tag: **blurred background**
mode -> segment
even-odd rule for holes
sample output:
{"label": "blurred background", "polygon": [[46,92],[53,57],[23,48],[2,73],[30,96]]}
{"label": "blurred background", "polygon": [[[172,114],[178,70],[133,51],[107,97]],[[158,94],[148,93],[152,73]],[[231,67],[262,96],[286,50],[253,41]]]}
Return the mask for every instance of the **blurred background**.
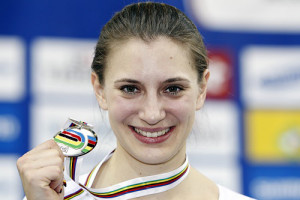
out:
{"label": "blurred background", "polygon": [[[272,200],[300,200],[300,1],[294,0],[225,0],[161,0],[175,6],[187,14],[199,28],[209,51],[211,76],[209,84],[208,98],[203,109],[197,113],[197,120],[188,144],[188,154],[192,164],[202,172],[218,183],[234,190],[259,199]],[[100,145],[86,159],[84,171],[88,172],[94,164],[100,161],[102,156],[114,147],[114,140],[108,124],[106,113],[99,110],[90,85],[90,68],[94,47],[101,29],[114,13],[129,3],[142,1],[125,0],[111,1],[88,0],[90,1],[69,0],[59,1],[21,0],[0,1],[0,199],[13,200],[21,199],[24,195],[16,167],[16,159],[40,143],[50,138],[62,128],[68,117],[94,124],[100,140]]]}

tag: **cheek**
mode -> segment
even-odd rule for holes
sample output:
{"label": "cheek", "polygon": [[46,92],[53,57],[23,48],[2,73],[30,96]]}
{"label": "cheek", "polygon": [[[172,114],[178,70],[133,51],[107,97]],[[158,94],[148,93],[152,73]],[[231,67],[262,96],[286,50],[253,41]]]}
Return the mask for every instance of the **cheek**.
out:
{"label": "cheek", "polygon": [[194,118],[195,114],[195,102],[193,102],[192,103],[191,98],[186,97],[188,98],[181,99],[180,101],[172,101],[167,103],[169,112],[171,112],[178,120],[182,122],[191,120]]}
{"label": "cheek", "polygon": [[108,106],[109,116],[110,114],[110,120],[121,122],[121,121],[128,120],[128,116],[129,117],[135,113],[137,113],[137,108],[136,103],[132,102],[132,100],[127,100],[123,98],[115,97],[114,99],[110,99]]}

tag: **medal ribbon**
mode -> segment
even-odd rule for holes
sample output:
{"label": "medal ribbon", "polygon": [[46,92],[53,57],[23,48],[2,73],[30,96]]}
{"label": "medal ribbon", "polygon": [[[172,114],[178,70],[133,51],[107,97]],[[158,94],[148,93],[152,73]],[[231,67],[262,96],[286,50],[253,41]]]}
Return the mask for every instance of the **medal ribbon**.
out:
{"label": "medal ribbon", "polygon": [[[87,186],[80,185],[98,199],[102,199],[125,200],[157,193],[163,192],[173,188],[180,183],[185,179],[189,172],[189,167],[188,160],[186,157],[184,164],[178,168],[170,172],[151,176],[141,177],[126,181],[109,187],[97,189],[89,188],[85,187]],[[88,177],[88,180],[91,174],[96,174],[95,171],[99,171],[94,169]]]}
{"label": "medal ribbon", "polygon": [[66,157],[65,160],[65,170],[65,174],[67,174],[70,178],[76,182],[80,181],[79,180],[79,175],[80,177],[79,171],[80,173],[81,164],[83,160],[83,158],[81,157]]}

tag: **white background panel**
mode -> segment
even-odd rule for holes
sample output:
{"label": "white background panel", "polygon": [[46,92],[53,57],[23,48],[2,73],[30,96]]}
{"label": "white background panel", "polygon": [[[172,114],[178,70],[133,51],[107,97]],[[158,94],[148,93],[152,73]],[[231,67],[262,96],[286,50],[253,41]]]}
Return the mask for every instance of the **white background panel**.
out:
{"label": "white background panel", "polygon": [[0,194],[1,200],[19,200],[23,198],[23,194],[22,190],[21,183],[16,166],[17,156],[13,155],[6,155],[0,154]]}
{"label": "white background panel", "polygon": [[39,39],[35,40],[32,46],[32,68],[31,72],[32,76],[32,90],[35,98],[42,99],[54,99],[58,96],[62,97],[69,95],[73,95],[71,100],[76,101],[79,94],[81,99],[85,97],[93,94],[90,79],[91,67],[96,41],[92,40],[82,40],[43,38]]}
{"label": "white background panel", "polygon": [[239,155],[239,148],[238,115],[238,110],[236,106],[233,102],[227,101],[211,101],[207,100],[204,106],[201,110],[197,112],[196,117],[195,124],[192,132],[188,141],[188,150],[192,152],[197,152],[200,156],[201,154],[205,155],[228,156],[230,157]]}
{"label": "white background panel", "polygon": [[241,56],[242,98],[246,106],[254,108],[292,108],[290,109],[300,108],[300,46],[294,47],[283,47],[275,46],[271,47],[265,46],[251,46],[244,49]]}
{"label": "white background panel", "polygon": [[22,41],[18,38],[14,37],[0,37],[0,101],[17,101],[21,99],[24,95],[25,91],[25,58],[24,45]]}
{"label": "white background panel", "polygon": [[200,24],[212,29],[225,30],[244,31],[275,32],[300,32],[300,1],[294,0],[242,0],[244,1],[236,0],[185,0],[185,4],[189,11],[191,11],[193,15]]}

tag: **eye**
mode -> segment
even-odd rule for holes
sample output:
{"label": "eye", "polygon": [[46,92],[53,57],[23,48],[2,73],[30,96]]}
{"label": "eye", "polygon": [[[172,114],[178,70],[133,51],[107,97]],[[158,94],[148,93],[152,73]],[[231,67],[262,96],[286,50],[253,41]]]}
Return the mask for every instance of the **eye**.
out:
{"label": "eye", "polygon": [[174,96],[179,94],[183,89],[182,87],[178,86],[174,86],[176,85],[167,87],[165,91],[163,92],[170,94],[170,95],[174,95]]}
{"label": "eye", "polygon": [[120,89],[123,93],[127,94],[132,95],[139,93],[140,91],[136,86],[130,85],[125,85],[120,88]]}

